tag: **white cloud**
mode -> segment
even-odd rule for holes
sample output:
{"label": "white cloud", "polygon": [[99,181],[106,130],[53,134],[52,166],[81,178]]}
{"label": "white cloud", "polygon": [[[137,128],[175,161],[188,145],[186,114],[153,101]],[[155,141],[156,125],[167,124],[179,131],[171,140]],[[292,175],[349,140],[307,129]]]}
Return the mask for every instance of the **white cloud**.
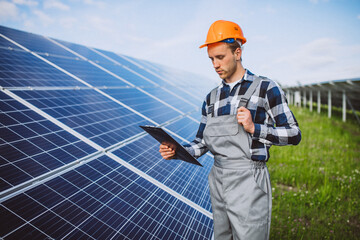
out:
{"label": "white cloud", "polygon": [[31,20],[27,19],[23,21],[24,26],[28,29],[32,29],[36,26],[34,22]]}
{"label": "white cloud", "polygon": [[70,17],[66,17],[58,20],[60,25],[61,26],[65,28],[66,29],[72,29],[78,22],[76,18]]}
{"label": "white cloud", "polygon": [[13,0],[13,3],[20,5],[25,5],[30,7],[37,6],[38,4],[38,2],[30,0]]}
{"label": "white cloud", "polygon": [[277,13],[276,9],[273,7],[268,5],[268,6],[265,7],[265,12],[270,14],[274,14]]}
{"label": "white cloud", "polygon": [[35,16],[37,16],[40,21],[41,22],[43,26],[47,26],[53,23],[54,21],[54,19],[53,19],[48,15],[42,11],[38,10],[34,10],[33,12]]}
{"label": "white cloud", "polygon": [[61,2],[54,0],[49,0],[44,2],[44,9],[51,9],[66,10],[64,11],[70,10],[70,7],[67,5]]}
{"label": "white cloud", "polygon": [[83,3],[87,5],[94,6],[98,8],[102,8],[102,9],[106,7],[106,4],[105,3],[101,1],[87,0],[83,0]]}
{"label": "white cloud", "polygon": [[360,21],[360,13],[357,17],[357,19],[359,19]]}
{"label": "white cloud", "polygon": [[0,21],[5,21],[9,20],[16,19],[18,15],[18,9],[15,4],[8,2],[0,1],[0,13],[1,11],[0,17]]}
{"label": "white cloud", "polygon": [[326,38],[318,39],[301,46],[294,52],[289,56],[285,56],[277,60],[280,63],[291,63],[296,70],[301,70],[308,69],[315,70],[321,68],[326,68],[330,64],[335,63],[337,59],[336,57],[339,46],[338,42],[334,39]]}
{"label": "white cloud", "polygon": [[328,0],[309,0],[310,2],[314,4],[318,4],[320,2],[328,2]]}
{"label": "white cloud", "polygon": [[360,74],[360,70],[358,66],[360,65],[360,45],[344,45],[336,39],[330,38],[320,38],[300,46],[294,51],[286,55],[284,55],[270,63],[263,65],[263,68],[268,71],[273,71],[273,76],[279,79],[281,79],[283,84],[292,85],[297,81],[299,81],[303,84],[347,78],[358,77]]}
{"label": "white cloud", "polygon": [[114,29],[116,29],[112,21],[112,20],[105,18],[101,16],[92,16],[86,20],[91,27],[94,28],[94,32],[104,32],[112,34],[114,31]]}

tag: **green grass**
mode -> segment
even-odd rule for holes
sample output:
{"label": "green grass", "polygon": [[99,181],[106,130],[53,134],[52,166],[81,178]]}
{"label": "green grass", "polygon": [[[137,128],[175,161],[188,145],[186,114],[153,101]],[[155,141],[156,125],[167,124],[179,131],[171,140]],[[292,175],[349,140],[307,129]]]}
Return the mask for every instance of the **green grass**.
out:
{"label": "green grass", "polygon": [[338,116],[331,119],[308,110],[291,106],[292,110],[298,121],[302,132],[302,142],[297,146],[287,146],[281,147],[273,146],[270,151],[271,156],[268,163],[273,189],[273,207],[270,239],[360,239],[360,125],[352,120],[344,124]]}

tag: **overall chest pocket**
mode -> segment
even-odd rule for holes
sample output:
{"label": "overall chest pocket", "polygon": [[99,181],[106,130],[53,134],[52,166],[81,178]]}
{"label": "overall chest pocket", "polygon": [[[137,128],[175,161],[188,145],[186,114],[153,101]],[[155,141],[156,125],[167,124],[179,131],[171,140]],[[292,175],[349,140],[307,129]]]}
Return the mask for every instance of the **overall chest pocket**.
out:
{"label": "overall chest pocket", "polygon": [[207,135],[210,137],[231,136],[237,135],[239,132],[239,125],[236,120],[236,118],[234,115],[228,116],[230,115],[224,115],[226,116],[221,116],[214,118],[210,119],[206,126]]}
{"label": "overall chest pocket", "polygon": [[208,136],[212,137],[229,136],[233,136],[238,134],[239,132],[239,126],[236,122],[236,124],[232,123],[215,123],[217,124],[212,124],[209,126],[207,126],[207,130]]}

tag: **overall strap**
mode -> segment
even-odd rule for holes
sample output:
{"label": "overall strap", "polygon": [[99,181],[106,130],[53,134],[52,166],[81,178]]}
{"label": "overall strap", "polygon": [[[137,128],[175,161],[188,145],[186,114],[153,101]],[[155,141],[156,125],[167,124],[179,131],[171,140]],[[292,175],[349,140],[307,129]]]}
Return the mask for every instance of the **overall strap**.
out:
{"label": "overall strap", "polygon": [[245,94],[241,96],[241,98],[239,102],[238,108],[242,107],[240,106],[246,107],[248,103],[249,100],[255,91],[257,87],[261,81],[264,77],[255,77],[255,78],[252,83],[247,90]]}
{"label": "overall strap", "polygon": [[218,92],[218,87],[214,88],[210,93],[210,100],[209,104],[208,111],[207,115],[213,117],[214,115],[214,105],[216,100],[217,90]]}
{"label": "overall strap", "polygon": [[210,94],[210,104],[208,105],[210,105],[214,104],[216,100],[216,96],[218,88],[219,87],[217,87],[213,89]]}

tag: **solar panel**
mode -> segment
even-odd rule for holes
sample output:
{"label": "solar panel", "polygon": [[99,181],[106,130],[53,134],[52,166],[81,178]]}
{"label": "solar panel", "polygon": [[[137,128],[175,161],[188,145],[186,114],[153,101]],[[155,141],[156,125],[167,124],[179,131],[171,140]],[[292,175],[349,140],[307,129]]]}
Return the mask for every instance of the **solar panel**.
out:
{"label": "solar panel", "polygon": [[125,108],[95,91],[90,89],[82,90],[63,90],[41,91],[12,91],[17,95],[70,127],[94,142],[105,148],[110,146],[133,135],[141,132],[138,126],[140,124],[151,124],[149,122]]}
{"label": "solar panel", "polygon": [[9,218],[11,225],[15,226],[14,230],[8,225],[2,229],[2,236],[12,238],[19,236],[31,237],[40,236],[55,238],[87,238],[102,239],[111,237],[115,239],[139,239],[144,238],[167,239],[176,239],[190,237],[186,239],[208,239],[211,235],[211,225],[209,219],[164,191],[158,188],[109,158],[102,157],[54,179],[9,200],[2,204],[2,212]]}
{"label": "solar panel", "polygon": [[[31,54],[30,54],[25,51],[6,47],[7,48],[0,48],[0,86],[5,87],[30,87],[34,86],[41,87],[45,86],[49,87],[68,86],[84,86],[81,82],[77,81],[69,76],[68,76],[57,69],[44,62]],[[12,44],[8,41],[9,45]]]}
{"label": "solar panel", "polygon": [[1,163],[0,168],[1,177],[0,190],[2,191],[36,177],[95,152],[95,149],[75,137],[66,131],[60,128],[48,120],[42,117],[20,103],[11,98],[2,92],[0,92],[1,106],[1,116],[0,120],[1,124],[0,129],[2,142],[0,146]]}
{"label": "solar panel", "polygon": [[[161,125],[180,142],[184,143],[194,138],[200,119],[200,104],[210,87],[198,89],[193,82],[194,75],[149,62],[103,50],[88,47],[0,26],[0,203],[1,221],[0,238],[9,239],[27,238],[32,239],[44,238],[89,239],[210,239],[212,235],[212,218],[207,177],[212,164],[211,156],[206,155],[199,160],[204,167],[200,167],[178,160],[167,161],[162,159],[158,151],[158,143],[141,129],[140,125]],[[207,79],[199,78],[200,83],[205,83]]]}

